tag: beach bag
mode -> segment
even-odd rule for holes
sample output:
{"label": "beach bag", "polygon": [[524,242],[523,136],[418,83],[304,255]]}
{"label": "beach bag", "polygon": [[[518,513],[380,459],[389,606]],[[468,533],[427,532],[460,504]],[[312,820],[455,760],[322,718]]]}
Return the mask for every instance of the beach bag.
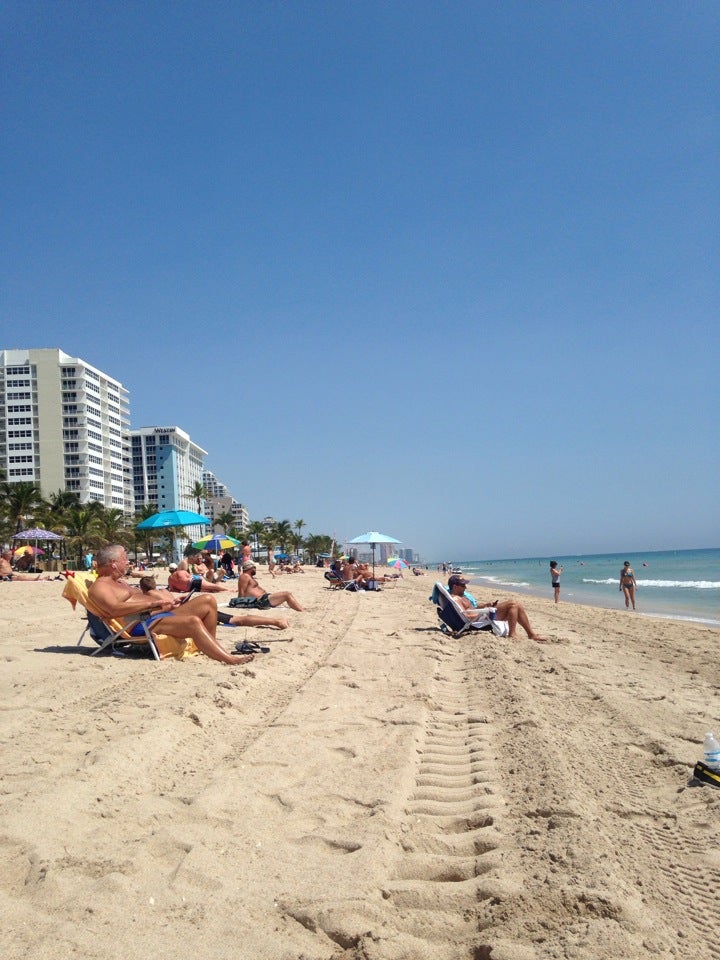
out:
{"label": "beach bag", "polygon": [[509,636],[509,622],[495,619],[491,619],[490,623],[492,631],[495,636],[504,637]]}
{"label": "beach bag", "polygon": [[695,779],[703,783],[716,787],[720,787],[720,771],[714,770],[699,760],[694,767],[693,775]]}
{"label": "beach bag", "polygon": [[228,605],[232,608],[252,609],[256,609],[257,598],[251,597],[232,597],[229,601]]}

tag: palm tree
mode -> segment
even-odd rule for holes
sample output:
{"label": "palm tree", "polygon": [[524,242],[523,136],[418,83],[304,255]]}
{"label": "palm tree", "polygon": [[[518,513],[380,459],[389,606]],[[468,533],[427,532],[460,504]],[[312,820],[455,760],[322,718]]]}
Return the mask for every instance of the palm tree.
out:
{"label": "palm tree", "polygon": [[323,553],[329,554],[332,544],[331,537],[325,535],[309,534],[305,541],[305,547],[309,554],[317,560],[318,556]]}
{"label": "palm tree", "polygon": [[248,527],[248,535],[254,539],[255,545],[255,553],[259,550],[260,538],[265,536],[266,529],[262,521],[252,521]]}
{"label": "palm tree", "polygon": [[263,527],[262,540],[262,546],[264,546],[267,551],[268,561],[274,551],[274,547],[278,541],[276,530],[277,525],[276,524],[267,527]]}
{"label": "palm tree", "polygon": [[215,519],[215,524],[221,526],[225,534],[227,535],[229,529],[232,525],[234,520],[233,514],[229,510],[219,514]]}
{"label": "palm tree", "polygon": [[54,493],[51,493],[47,499],[47,502],[51,512],[57,514],[61,515],[70,507],[80,505],[80,498],[77,492],[60,489]]}
{"label": "palm tree", "polygon": [[302,540],[301,531],[303,527],[307,525],[303,519],[299,519],[295,521],[295,525],[296,537],[293,541],[294,548],[296,553],[299,553],[300,549],[302,545]]}
{"label": "palm tree", "polygon": [[283,553],[287,553],[287,545],[292,535],[292,528],[289,520],[284,520],[277,522],[274,526],[274,538],[281,548]]}
{"label": "palm tree", "polygon": [[203,514],[202,505],[202,501],[206,499],[208,495],[208,492],[204,485],[201,481],[196,481],[189,490],[189,495],[196,500],[198,514]]}
{"label": "palm tree", "polygon": [[132,534],[128,527],[122,510],[115,508],[104,509],[98,513],[98,521],[97,525],[98,533],[105,543],[119,543],[125,546],[129,545],[132,538]]}
{"label": "palm tree", "polygon": [[137,524],[158,513],[156,504],[146,503],[141,506],[135,513],[134,519],[135,529],[134,533],[136,545],[136,561],[137,559],[137,540],[139,539],[145,553],[148,558],[153,555],[153,547],[158,538],[158,532],[150,529],[137,530]]}
{"label": "palm tree", "polygon": [[16,534],[22,530],[25,519],[34,518],[35,513],[40,509],[42,500],[40,488],[37,484],[30,482],[11,483],[6,481],[0,485],[0,495],[4,499],[8,517],[15,525]]}
{"label": "palm tree", "polygon": [[71,548],[76,548],[78,557],[81,561],[87,547],[98,544],[102,539],[99,535],[99,521],[102,505],[95,501],[70,508],[67,515],[66,526],[66,535],[67,545]]}

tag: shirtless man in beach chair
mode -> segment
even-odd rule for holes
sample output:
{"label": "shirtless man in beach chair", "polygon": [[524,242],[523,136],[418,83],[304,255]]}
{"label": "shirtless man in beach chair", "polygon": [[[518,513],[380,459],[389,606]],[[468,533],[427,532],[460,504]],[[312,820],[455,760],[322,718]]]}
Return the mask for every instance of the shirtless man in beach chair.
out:
{"label": "shirtless man in beach chair", "polygon": [[129,564],[125,548],[115,543],[102,548],[97,554],[98,578],[89,588],[88,595],[99,611],[109,618],[133,620],[140,614],[149,610],[154,613],[144,622],[152,634],[156,632],[182,640],[192,639],[198,649],[212,659],[231,665],[241,665],[253,659],[252,655],[236,656],[226,651],[216,639],[217,617],[217,603],[212,595],[199,595],[192,600],[192,608],[182,606],[185,598],[165,592],[157,597],[152,597],[122,581]]}
{"label": "shirtless man in beach chair", "polygon": [[262,610],[279,606],[285,602],[291,609],[304,613],[304,609],[289,591],[279,591],[271,594],[263,591],[255,577],[256,567],[253,561],[247,561],[242,564],[242,568],[238,580],[238,598],[230,605]]}
{"label": "shirtless man in beach chair", "polygon": [[33,581],[59,579],[49,574],[42,573],[30,574],[20,572],[13,570],[12,563],[13,554],[11,550],[3,552],[0,558],[0,579],[10,581]]}
{"label": "shirtless man in beach chair", "polygon": [[484,616],[483,608],[495,607],[498,619],[507,621],[509,625],[508,639],[516,639],[516,630],[518,623],[525,631],[529,639],[539,642],[546,642],[543,638],[537,635],[533,629],[523,605],[512,599],[479,603],[477,609],[473,607],[470,601],[464,595],[468,581],[458,575],[452,575],[448,582],[448,589],[453,600],[459,607],[468,619],[473,620]]}

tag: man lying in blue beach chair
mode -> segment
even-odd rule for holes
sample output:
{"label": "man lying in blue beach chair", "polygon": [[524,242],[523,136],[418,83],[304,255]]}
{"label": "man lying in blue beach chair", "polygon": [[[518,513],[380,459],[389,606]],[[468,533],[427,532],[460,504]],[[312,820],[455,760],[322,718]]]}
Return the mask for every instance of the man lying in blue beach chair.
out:
{"label": "man lying in blue beach chair", "polygon": [[[524,629],[529,639],[539,642],[546,641],[534,632],[523,605],[513,599],[501,600],[475,606],[464,594],[468,581],[458,575],[453,575],[449,578],[447,591],[456,611],[468,625],[458,632],[453,626],[449,627],[457,635],[477,624],[476,629],[490,629],[495,632],[492,625],[493,621],[507,622],[508,627],[507,637],[516,640],[516,630],[518,623]],[[446,622],[441,609],[440,617]],[[452,618],[452,610],[447,615]]]}

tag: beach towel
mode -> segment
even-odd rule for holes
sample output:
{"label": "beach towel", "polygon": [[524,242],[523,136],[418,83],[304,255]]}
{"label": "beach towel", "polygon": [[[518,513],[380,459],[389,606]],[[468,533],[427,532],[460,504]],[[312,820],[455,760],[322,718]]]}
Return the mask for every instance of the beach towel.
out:
{"label": "beach towel", "polygon": [[[105,616],[91,601],[88,594],[89,583],[85,579],[85,573],[76,577],[67,579],[62,596],[69,601],[74,610],[78,602],[102,621],[113,632],[121,630],[123,626],[122,622]],[[199,652],[193,640],[189,639],[180,640],[163,634],[153,634],[158,653],[161,659],[177,659],[181,660],[195,655]]]}

